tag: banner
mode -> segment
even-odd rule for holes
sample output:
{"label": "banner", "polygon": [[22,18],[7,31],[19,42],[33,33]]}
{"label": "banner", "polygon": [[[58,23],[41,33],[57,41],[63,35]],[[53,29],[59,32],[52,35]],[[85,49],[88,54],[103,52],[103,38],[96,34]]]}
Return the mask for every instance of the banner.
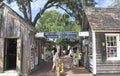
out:
{"label": "banner", "polygon": [[80,34],[77,32],[46,32],[45,34],[44,32],[44,37],[47,38],[75,38]]}

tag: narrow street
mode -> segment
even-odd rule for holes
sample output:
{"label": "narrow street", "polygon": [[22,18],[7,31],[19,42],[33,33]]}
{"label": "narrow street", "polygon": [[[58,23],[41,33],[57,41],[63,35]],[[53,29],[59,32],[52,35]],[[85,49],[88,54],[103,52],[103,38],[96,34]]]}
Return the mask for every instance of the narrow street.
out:
{"label": "narrow street", "polygon": [[[65,67],[64,74],[61,76],[92,76],[92,74],[85,69],[85,68],[81,66],[82,67],[70,67],[69,65],[70,61],[69,63],[70,60],[69,57],[64,57],[64,59],[65,63],[64,61]],[[53,72],[51,71],[52,63],[53,62],[43,62],[43,65],[42,63],[38,70],[29,75],[30,76],[55,76],[55,72]]]}
{"label": "narrow street", "polygon": [[40,65],[38,70],[37,70],[28,76],[55,76],[55,73],[51,71],[52,63],[53,62],[42,62],[42,64]]}

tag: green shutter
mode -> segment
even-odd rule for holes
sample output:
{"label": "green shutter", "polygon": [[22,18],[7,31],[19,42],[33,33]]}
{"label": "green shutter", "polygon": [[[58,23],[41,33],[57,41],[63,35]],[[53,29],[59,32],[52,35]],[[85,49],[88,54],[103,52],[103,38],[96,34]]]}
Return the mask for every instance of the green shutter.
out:
{"label": "green shutter", "polygon": [[106,45],[105,34],[101,34],[100,36],[101,42],[100,40],[101,50],[101,57],[102,61],[105,61],[106,59]]}

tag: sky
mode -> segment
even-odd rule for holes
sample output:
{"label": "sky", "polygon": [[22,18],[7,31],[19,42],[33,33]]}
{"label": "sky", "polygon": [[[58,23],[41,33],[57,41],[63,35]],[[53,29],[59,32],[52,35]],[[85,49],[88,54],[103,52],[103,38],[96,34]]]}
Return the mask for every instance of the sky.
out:
{"label": "sky", "polygon": [[109,6],[116,1],[114,0],[95,0],[97,3],[96,7],[98,7],[105,8]]}
{"label": "sky", "polygon": [[[36,1],[32,3],[32,11],[33,9],[32,13],[34,19],[35,16],[38,12],[44,5],[46,1],[47,0],[33,0]],[[114,2],[116,0],[95,0],[97,3],[96,7],[106,8]],[[11,7],[11,8],[22,16],[22,14],[19,10],[19,9],[16,4],[15,2],[12,3],[8,5]],[[56,9],[62,13],[63,13],[65,12],[60,10],[60,9]],[[52,9],[48,9],[50,10],[54,10],[56,8],[50,8]]]}
{"label": "sky", "polygon": [[[31,5],[32,5],[32,8],[30,8],[34,11],[32,11],[33,19],[37,13],[44,5],[46,1],[47,0],[38,0],[34,1]],[[15,11],[21,15],[22,17],[22,14],[19,10],[18,5],[17,7],[16,2],[14,2],[10,4],[7,5],[9,6]]]}

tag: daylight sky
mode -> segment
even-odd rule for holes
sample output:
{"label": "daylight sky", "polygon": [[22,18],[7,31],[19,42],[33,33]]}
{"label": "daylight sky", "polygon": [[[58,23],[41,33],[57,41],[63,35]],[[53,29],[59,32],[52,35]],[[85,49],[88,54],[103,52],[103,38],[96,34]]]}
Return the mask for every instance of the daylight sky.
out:
{"label": "daylight sky", "polygon": [[[33,18],[39,10],[43,7],[46,1],[47,0],[36,0],[36,1],[32,3],[32,10],[33,10],[32,12]],[[15,11],[21,15],[23,14],[19,11],[18,5],[17,7],[16,2],[14,2],[8,5]]]}
{"label": "daylight sky", "polygon": [[115,0],[95,0],[97,3],[96,7],[100,7],[105,8],[109,6],[113,3],[114,3]]}
{"label": "daylight sky", "polygon": [[[32,10],[33,19],[36,14],[40,9],[41,8],[43,7],[46,1],[47,0],[35,0],[34,4],[33,2],[32,4],[32,8],[33,12]],[[105,8],[112,4],[115,0],[95,0],[97,3],[96,7],[100,7]],[[23,14],[19,11],[19,10],[15,2],[14,2],[9,5],[14,11],[15,11],[21,15]],[[64,12],[59,9],[56,9],[59,11],[63,13]],[[56,8],[51,8],[52,10]]]}

